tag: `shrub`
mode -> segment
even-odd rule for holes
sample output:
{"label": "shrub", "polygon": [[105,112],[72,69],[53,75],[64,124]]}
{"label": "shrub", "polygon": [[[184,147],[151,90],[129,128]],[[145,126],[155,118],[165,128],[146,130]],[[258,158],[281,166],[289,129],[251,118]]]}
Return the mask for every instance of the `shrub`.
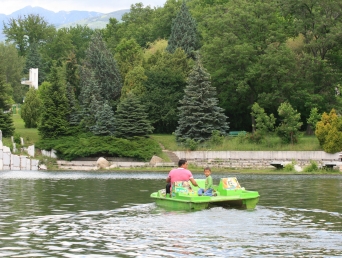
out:
{"label": "shrub", "polygon": [[40,149],[50,150],[53,149],[57,151],[56,155],[59,159],[72,160],[81,157],[95,157],[99,156],[122,157],[130,157],[138,160],[149,161],[153,155],[161,155],[162,151],[158,143],[150,138],[140,137],[134,137],[129,140],[127,139],[117,138],[110,136],[96,136],[89,134],[82,134],[77,136],[67,136],[56,139],[43,139],[36,143],[36,147]]}
{"label": "shrub", "polygon": [[294,171],[294,167],[295,163],[293,162],[285,165],[283,170],[287,172],[291,172]]}
{"label": "shrub", "polygon": [[20,137],[21,137],[19,133],[15,133],[13,139],[15,143],[20,145],[21,143]]}
{"label": "shrub", "polygon": [[253,133],[247,133],[245,137],[248,141],[248,142],[252,143],[256,143],[258,144],[262,142],[264,138],[264,136],[260,131],[256,131]]}
{"label": "shrub", "polygon": [[311,160],[310,163],[311,164],[303,168],[303,172],[311,172],[316,171],[318,170],[318,166],[317,162]]}
{"label": "shrub", "polygon": [[196,150],[198,147],[199,143],[200,142],[193,139],[187,138],[184,144],[186,148],[188,148],[192,151]]}
{"label": "shrub", "polygon": [[215,146],[222,145],[224,140],[224,136],[221,135],[220,131],[216,130],[215,129],[212,133],[212,135],[210,139],[210,144],[211,144]]}
{"label": "shrub", "polygon": [[317,137],[321,146],[322,146],[323,150],[329,153],[335,153],[341,151],[342,141],[342,121],[341,117],[338,117],[335,110],[333,108],[329,114],[329,115],[324,112],[322,116],[321,121],[317,123],[316,128],[315,134]]}

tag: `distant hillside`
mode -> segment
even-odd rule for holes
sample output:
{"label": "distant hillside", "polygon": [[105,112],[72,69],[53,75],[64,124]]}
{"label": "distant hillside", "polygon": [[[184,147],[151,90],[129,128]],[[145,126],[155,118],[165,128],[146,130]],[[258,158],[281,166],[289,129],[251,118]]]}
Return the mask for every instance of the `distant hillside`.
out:
{"label": "distant hillside", "polygon": [[107,14],[103,14],[99,16],[84,19],[75,21],[76,22],[68,23],[64,24],[58,27],[59,28],[65,27],[76,26],[76,24],[82,25],[86,25],[90,28],[95,29],[100,29],[105,28],[108,23],[110,18],[114,18],[118,20],[119,21],[121,21],[122,16],[126,13],[130,11],[129,9],[123,9],[125,10],[121,10],[113,12]]}
{"label": "distant hillside", "polygon": [[57,12],[50,11],[40,7],[34,7],[28,6],[9,15],[1,14],[0,12],[0,41],[4,41],[6,37],[2,34],[3,28],[3,23],[6,23],[12,18],[16,19],[21,16],[22,17],[25,15],[33,14],[42,16],[47,22],[54,25],[58,28],[74,26],[77,24],[83,25],[87,25],[91,28],[105,28],[106,24],[109,22],[109,18],[115,18],[120,21],[123,14],[130,11],[129,9],[121,10],[113,12],[106,14],[97,12],[79,11],[61,11]]}

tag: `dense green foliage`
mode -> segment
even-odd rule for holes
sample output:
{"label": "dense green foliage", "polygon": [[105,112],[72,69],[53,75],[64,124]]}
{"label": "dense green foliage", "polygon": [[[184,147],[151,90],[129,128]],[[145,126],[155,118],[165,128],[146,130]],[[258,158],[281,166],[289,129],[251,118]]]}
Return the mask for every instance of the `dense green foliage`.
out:
{"label": "dense green foliage", "polygon": [[[198,50],[202,57],[203,67],[208,73],[210,83],[217,91],[217,107],[222,108],[225,116],[229,118],[231,130],[254,132],[251,137],[260,140],[260,133],[271,121],[284,141],[295,143],[301,131],[312,132],[319,117],[317,110],[321,113],[335,109],[338,118],[342,111],[341,83],[342,73],[342,7],[339,1],[276,0],[263,1],[245,0],[167,0],[162,7],[152,8],[139,3],[132,5],[130,12],[124,15],[121,22],[111,18],[106,28],[99,30],[93,30],[81,25],[57,30],[40,16],[30,15],[10,19],[4,26],[7,44],[0,44],[0,76],[4,76],[0,100],[10,106],[14,101],[21,104],[28,87],[20,84],[20,78],[24,77],[23,67],[26,61],[27,69],[34,65],[34,59],[40,55],[43,66],[39,65],[39,75],[46,74],[45,81],[39,87],[47,83],[54,85],[55,69],[60,69],[59,81],[60,89],[58,97],[70,106],[66,109],[50,100],[54,96],[46,87],[39,95],[44,103],[41,113],[49,137],[83,131],[98,135],[115,133],[115,119],[117,106],[131,92],[138,95],[144,105],[155,133],[175,133],[181,112],[179,100],[183,100],[186,81],[194,61],[189,57],[193,50]],[[339,138],[339,122],[331,128],[332,132],[324,146],[330,151],[340,151]],[[51,123],[47,113],[56,118],[61,112],[62,126]],[[263,108],[251,115],[253,104],[257,103]],[[265,114],[274,114],[271,120],[267,121]],[[216,136],[207,132],[205,138]],[[288,103],[290,108],[284,108],[283,103]]]}
{"label": "dense green foliage", "polygon": [[16,19],[11,17],[8,22],[4,23],[4,27],[3,32],[7,37],[6,41],[13,42],[16,46],[18,50],[20,55],[25,56],[26,52],[30,45],[34,43],[38,43],[42,45],[46,43],[48,39],[56,33],[56,30],[54,26],[49,24],[44,18],[38,15],[32,14],[20,16]]}
{"label": "dense green foliage", "polygon": [[187,85],[185,89],[183,98],[180,101],[178,127],[175,133],[178,142],[190,141],[203,142],[209,139],[212,135],[214,131],[218,131],[221,135],[225,135],[229,129],[227,118],[224,114],[223,109],[218,106],[218,100],[216,96],[216,88],[211,85],[210,76],[202,65],[198,56],[196,62],[196,63],[189,75]]}
{"label": "dense green foliage", "polygon": [[160,155],[162,151],[157,142],[149,138],[141,137],[135,137],[132,139],[125,139],[108,136],[94,136],[90,134],[82,134],[77,136],[61,137],[57,139],[48,139],[39,141],[36,146],[41,149],[49,150],[53,149],[57,151],[58,158],[68,160],[72,160],[81,157],[89,157],[93,156],[96,157],[100,156],[121,157],[130,157],[145,161],[149,161],[153,155]]}
{"label": "dense green foliage", "polygon": [[170,133],[174,132],[177,126],[178,116],[177,118],[178,112],[177,108],[179,104],[179,100],[182,98],[186,84],[186,78],[191,67],[186,55],[184,51],[179,48],[172,54],[165,51],[158,51],[148,59],[145,65],[145,74],[147,77],[145,84],[146,91],[142,98],[142,102],[146,105],[149,116],[149,120],[152,122],[152,126],[155,128],[155,132],[162,133]]}

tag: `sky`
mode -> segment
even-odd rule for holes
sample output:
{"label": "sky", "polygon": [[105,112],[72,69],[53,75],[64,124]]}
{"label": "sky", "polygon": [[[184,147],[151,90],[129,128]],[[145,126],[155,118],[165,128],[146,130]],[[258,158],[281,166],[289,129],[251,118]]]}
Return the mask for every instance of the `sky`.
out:
{"label": "sky", "polygon": [[155,7],[161,7],[165,5],[166,0],[0,0],[0,13],[8,15],[27,6],[37,7],[41,7],[48,10],[56,12],[61,11],[70,11],[74,10],[81,11],[93,11],[103,13],[108,13],[119,10],[126,9],[130,9],[131,5],[139,2],[143,3],[144,7],[148,6]]}

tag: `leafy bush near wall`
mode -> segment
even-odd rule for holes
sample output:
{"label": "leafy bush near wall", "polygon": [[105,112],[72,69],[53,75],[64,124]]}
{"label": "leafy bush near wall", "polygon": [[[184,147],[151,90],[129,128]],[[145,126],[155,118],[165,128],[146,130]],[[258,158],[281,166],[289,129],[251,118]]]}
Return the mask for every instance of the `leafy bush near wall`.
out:
{"label": "leafy bush near wall", "polygon": [[153,155],[161,155],[162,150],[157,142],[150,138],[140,137],[136,137],[129,139],[116,138],[111,136],[96,136],[87,134],[83,134],[78,136],[71,136],[61,137],[57,139],[48,139],[40,140],[36,145],[37,148],[47,150],[55,149],[58,159],[71,160],[82,157],[95,157],[99,156],[116,157],[128,157],[143,161],[149,161]]}
{"label": "leafy bush near wall", "polygon": [[313,172],[319,170],[318,165],[316,161],[311,160],[310,163],[311,164],[303,168],[303,171],[306,172]]}
{"label": "leafy bush near wall", "polygon": [[293,161],[292,163],[286,164],[283,169],[283,170],[287,172],[291,172],[295,171],[294,167],[295,163]]}

